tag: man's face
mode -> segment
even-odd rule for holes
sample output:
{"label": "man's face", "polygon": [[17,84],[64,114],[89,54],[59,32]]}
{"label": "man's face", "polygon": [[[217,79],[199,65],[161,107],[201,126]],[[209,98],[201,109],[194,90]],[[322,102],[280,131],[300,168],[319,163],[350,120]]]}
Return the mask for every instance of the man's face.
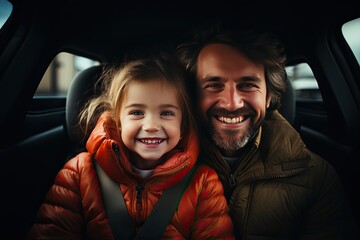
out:
{"label": "man's face", "polygon": [[252,61],[236,49],[229,45],[221,44],[209,44],[202,49],[198,57],[198,65],[197,78],[200,86],[201,104],[201,108],[210,130],[211,136],[224,155],[229,157],[235,156],[238,149],[242,148],[259,128],[265,116],[266,109],[269,105],[271,99],[266,90],[266,84],[263,66]]}

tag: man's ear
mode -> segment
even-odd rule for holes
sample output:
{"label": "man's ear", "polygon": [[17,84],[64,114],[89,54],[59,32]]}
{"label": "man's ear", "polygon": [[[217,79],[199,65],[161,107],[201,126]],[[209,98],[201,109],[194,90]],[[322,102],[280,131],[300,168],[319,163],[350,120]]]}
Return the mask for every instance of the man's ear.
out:
{"label": "man's ear", "polygon": [[272,95],[273,94],[269,93],[266,98],[267,98],[266,101],[266,108],[269,108],[271,102],[272,96]]}

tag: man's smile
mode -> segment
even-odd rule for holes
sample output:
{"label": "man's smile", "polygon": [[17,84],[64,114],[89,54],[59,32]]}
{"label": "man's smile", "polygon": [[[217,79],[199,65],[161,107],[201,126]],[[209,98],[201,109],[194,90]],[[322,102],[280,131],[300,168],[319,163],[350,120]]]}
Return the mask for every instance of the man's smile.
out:
{"label": "man's smile", "polygon": [[242,122],[245,118],[244,116],[230,117],[220,116],[215,117],[220,121],[222,122],[229,123],[238,123]]}

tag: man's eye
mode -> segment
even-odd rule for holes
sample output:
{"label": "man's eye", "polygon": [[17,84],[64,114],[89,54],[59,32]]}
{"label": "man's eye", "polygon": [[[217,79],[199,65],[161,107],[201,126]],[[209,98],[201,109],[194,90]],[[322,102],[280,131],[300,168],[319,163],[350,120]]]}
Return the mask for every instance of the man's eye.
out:
{"label": "man's eye", "polygon": [[207,84],[205,87],[205,88],[212,89],[219,89],[223,87],[223,84],[217,83],[209,83],[211,84]]}
{"label": "man's eye", "polygon": [[238,89],[243,89],[248,90],[253,88],[257,88],[257,86],[251,83],[243,83],[238,85]]}

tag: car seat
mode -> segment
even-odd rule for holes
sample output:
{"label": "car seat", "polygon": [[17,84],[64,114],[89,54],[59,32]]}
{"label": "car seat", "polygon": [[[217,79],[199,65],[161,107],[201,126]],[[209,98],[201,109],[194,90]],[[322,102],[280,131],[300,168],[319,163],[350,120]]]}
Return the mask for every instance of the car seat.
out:
{"label": "car seat", "polygon": [[296,116],[296,108],[295,91],[291,83],[287,78],[286,81],[286,91],[282,94],[281,101],[281,105],[279,109],[279,111],[284,117],[294,128],[298,130],[298,128],[295,116]]}
{"label": "car seat", "polygon": [[102,65],[96,65],[98,66],[93,66],[81,71],[75,76],[70,85],[68,90],[66,104],[66,130],[70,144],[70,157],[81,151],[85,149],[86,140],[83,132],[78,124],[79,116],[80,111],[89,99],[99,93],[96,88],[96,82],[99,78],[101,74],[102,70]]}

